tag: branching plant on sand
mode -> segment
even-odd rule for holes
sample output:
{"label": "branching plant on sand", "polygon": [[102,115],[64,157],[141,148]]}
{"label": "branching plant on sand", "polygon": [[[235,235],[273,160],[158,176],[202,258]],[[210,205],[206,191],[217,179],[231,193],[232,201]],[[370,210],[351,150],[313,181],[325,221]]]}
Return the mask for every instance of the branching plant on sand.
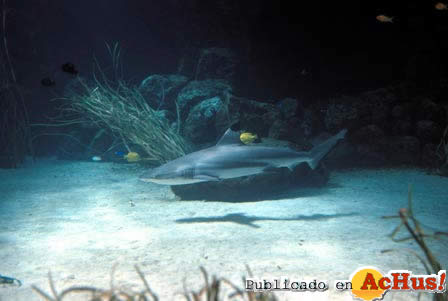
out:
{"label": "branching plant on sand", "polygon": [[[390,235],[393,241],[398,242],[402,242],[412,240],[414,240],[425,256],[423,256],[411,249],[390,249],[382,250],[382,253],[397,252],[407,252],[413,255],[423,266],[427,274],[435,274],[444,269],[436,257],[427,244],[426,239],[431,238],[436,239],[440,239],[448,237],[448,232],[434,230],[427,226],[423,227],[423,224],[415,217],[412,204],[413,194],[412,185],[409,185],[408,192],[408,207],[400,209],[397,216],[384,216],[383,218],[400,218],[400,223]],[[448,292],[434,294],[432,299],[435,301],[448,301]],[[402,237],[397,239],[397,235],[403,226],[411,236]],[[419,293],[419,301],[421,293]]]}

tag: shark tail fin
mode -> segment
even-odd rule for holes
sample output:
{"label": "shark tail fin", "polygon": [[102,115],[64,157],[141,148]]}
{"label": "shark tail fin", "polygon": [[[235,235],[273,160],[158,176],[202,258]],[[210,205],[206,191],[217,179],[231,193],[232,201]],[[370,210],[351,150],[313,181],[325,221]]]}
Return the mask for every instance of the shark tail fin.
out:
{"label": "shark tail fin", "polygon": [[313,169],[314,169],[318,166],[320,161],[336,144],[339,140],[344,139],[345,135],[347,131],[348,130],[344,129],[337,134],[331,137],[325,141],[318,145],[314,147],[309,151],[310,155],[310,158],[308,162],[309,166]]}

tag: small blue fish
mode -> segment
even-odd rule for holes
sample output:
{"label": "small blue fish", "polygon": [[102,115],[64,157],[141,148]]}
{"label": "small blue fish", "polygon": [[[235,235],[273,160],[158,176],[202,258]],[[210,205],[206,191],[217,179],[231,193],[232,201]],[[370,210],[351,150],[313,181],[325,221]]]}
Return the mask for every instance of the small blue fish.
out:
{"label": "small blue fish", "polygon": [[13,285],[15,284],[19,286],[19,288],[22,284],[23,283],[19,280],[15,278],[5,276],[1,275],[0,276],[0,284],[8,284]]}
{"label": "small blue fish", "polygon": [[126,153],[122,151],[118,151],[114,153],[116,154],[114,155],[121,157],[123,157]]}

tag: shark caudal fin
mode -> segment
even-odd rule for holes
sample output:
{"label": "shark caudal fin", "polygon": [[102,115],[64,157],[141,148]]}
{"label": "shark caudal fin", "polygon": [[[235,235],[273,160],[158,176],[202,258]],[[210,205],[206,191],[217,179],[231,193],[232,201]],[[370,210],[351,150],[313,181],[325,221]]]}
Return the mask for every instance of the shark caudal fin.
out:
{"label": "shark caudal fin", "polygon": [[336,144],[339,140],[344,139],[345,135],[347,131],[348,130],[344,129],[337,134],[331,137],[327,140],[320,144],[314,147],[309,151],[310,155],[310,159],[308,162],[309,166],[313,169],[315,169],[318,165],[320,161]]}

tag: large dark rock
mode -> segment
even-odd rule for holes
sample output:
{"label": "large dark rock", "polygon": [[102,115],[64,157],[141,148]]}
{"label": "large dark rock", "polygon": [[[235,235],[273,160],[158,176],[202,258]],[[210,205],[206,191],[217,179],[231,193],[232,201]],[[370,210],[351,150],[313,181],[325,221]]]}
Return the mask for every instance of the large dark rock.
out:
{"label": "large dark rock", "polygon": [[374,124],[370,124],[359,129],[355,130],[351,136],[351,141],[355,142],[357,144],[364,144],[372,146],[377,145],[378,141],[384,139],[385,135],[384,131],[381,128]]}
{"label": "large dark rock", "polygon": [[293,118],[288,120],[275,120],[269,130],[269,138],[288,141],[296,144],[302,146],[306,145],[306,138],[308,138],[304,135],[304,131],[298,118]]}
{"label": "large dark rock", "polygon": [[435,144],[427,143],[429,144],[425,144],[422,150],[422,158],[421,163],[422,161],[423,166],[433,168],[438,168],[443,165],[444,159],[444,157],[438,148],[439,147]]}
{"label": "large dark rock", "polygon": [[183,132],[184,136],[192,142],[196,144],[202,144],[211,142],[216,140],[217,134],[218,134],[216,129],[215,124],[217,113],[221,110],[223,110],[225,105],[219,96],[217,96],[212,98],[204,100],[199,103],[192,108],[189,113],[187,118],[184,123],[183,128]]}
{"label": "large dark rock", "polygon": [[438,169],[440,175],[443,176],[448,177],[448,160],[447,160],[439,167],[439,171]]}
{"label": "large dark rock", "polygon": [[413,109],[412,104],[408,103],[401,103],[403,104],[398,104],[392,107],[391,114],[392,118],[396,120],[401,119],[399,120],[404,120],[409,121],[412,119],[413,111],[412,113]]}
{"label": "large dark rock", "polygon": [[227,81],[223,80],[202,80],[200,81],[191,81],[178,93],[177,98],[177,102],[180,113],[181,120],[185,120],[187,118],[190,111],[195,105],[204,100],[219,96],[223,100],[227,99],[231,96],[232,89],[231,85]]}
{"label": "large dark rock", "polygon": [[[299,116],[300,119],[301,117],[300,127],[301,131],[303,134],[305,138],[309,138],[321,131],[324,130],[324,126],[322,121],[319,118],[316,112],[309,108],[307,108],[303,110],[303,116]],[[336,128],[339,129],[341,128]]]}
{"label": "large dark rock", "polygon": [[210,48],[202,49],[197,64],[195,72],[195,80],[214,79],[224,79],[232,83],[236,73],[236,69],[238,61],[237,57],[234,52],[227,48],[213,47],[215,48]]}
{"label": "large dark rock", "polygon": [[420,160],[420,143],[419,139],[413,136],[399,136],[397,137],[390,137],[389,139],[388,158],[391,163],[396,164],[407,164],[414,165],[419,164]]}
{"label": "large dark rock", "polygon": [[343,96],[336,99],[332,99],[326,110],[325,123],[327,130],[331,131],[342,128],[358,128],[366,125],[373,124],[379,125],[384,129],[389,127],[391,111],[397,100],[393,93],[388,89],[380,89],[364,93],[356,97]]}
{"label": "large dark rock", "polygon": [[404,120],[400,119],[393,122],[392,123],[392,127],[388,132],[389,135],[398,136],[407,136],[411,135],[413,131],[413,127],[411,122],[410,120],[402,119]]}
{"label": "large dark rock", "polygon": [[417,120],[430,120],[440,124],[443,124],[446,120],[446,115],[445,108],[442,106],[436,103],[432,100],[428,98],[424,98],[416,101],[418,105],[417,106],[416,115]]}
{"label": "large dark rock", "polygon": [[416,123],[416,134],[422,143],[439,143],[442,136],[443,131],[434,121],[428,120],[421,120]]}
{"label": "large dark rock", "polygon": [[324,119],[325,125],[327,130],[332,131],[336,129],[353,126],[359,118],[359,112],[357,108],[353,105],[358,99],[351,97],[345,96],[338,99],[332,100],[331,104],[327,107],[326,112]]}
{"label": "large dark rock", "polygon": [[175,101],[178,93],[183,86],[187,84],[188,78],[184,76],[180,75],[173,74],[169,75],[159,75],[155,74],[147,77],[142,81],[139,87],[139,91],[150,105],[154,109],[168,109],[174,112],[175,108]]}
{"label": "large dark rock", "polygon": [[389,118],[392,107],[397,103],[397,99],[391,90],[383,88],[363,93],[360,97],[360,101],[356,104],[358,104],[358,110],[361,112],[360,117],[362,120],[368,124],[374,124],[386,126]]}
{"label": "large dark rock", "polygon": [[299,100],[292,98],[285,98],[276,104],[280,111],[282,120],[287,120],[292,118],[296,116],[301,117],[303,114],[303,109],[302,105],[297,101]]}
{"label": "large dark rock", "polygon": [[356,150],[356,159],[358,162],[362,162],[361,166],[378,166],[378,164],[384,164],[386,160],[387,139],[383,130],[376,125],[372,124],[371,125],[365,126],[353,132],[353,133],[350,137],[350,141],[354,143]]}
{"label": "large dark rock", "polygon": [[269,129],[275,121],[280,119],[280,113],[277,107],[270,103],[261,102],[241,97],[231,96],[226,103],[226,107],[225,110],[221,110],[218,114],[216,122],[216,126],[218,133],[223,133],[231,124],[239,124],[239,129],[255,133],[260,137],[267,137],[269,133]]}

